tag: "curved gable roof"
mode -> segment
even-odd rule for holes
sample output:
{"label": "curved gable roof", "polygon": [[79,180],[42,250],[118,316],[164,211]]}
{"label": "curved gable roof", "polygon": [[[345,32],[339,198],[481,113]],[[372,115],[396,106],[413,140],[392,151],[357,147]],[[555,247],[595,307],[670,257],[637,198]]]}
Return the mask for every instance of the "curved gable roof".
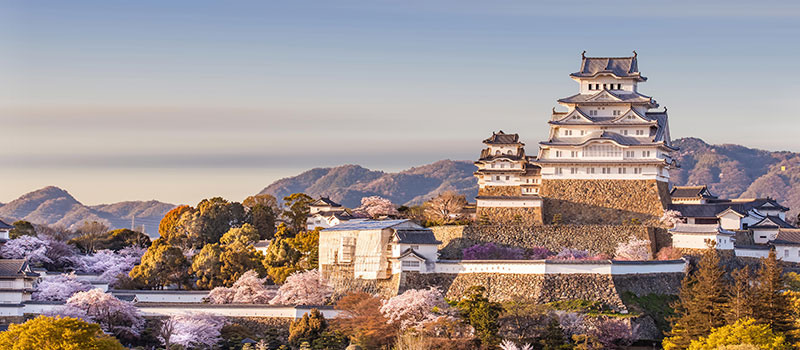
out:
{"label": "curved gable roof", "polygon": [[603,74],[608,74],[622,78],[630,77],[635,78],[640,81],[645,81],[648,79],[641,75],[638,69],[638,64],[637,55],[634,50],[634,56],[624,57],[587,57],[583,51],[582,56],[581,66],[579,71],[571,74],[572,77],[594,77]]}

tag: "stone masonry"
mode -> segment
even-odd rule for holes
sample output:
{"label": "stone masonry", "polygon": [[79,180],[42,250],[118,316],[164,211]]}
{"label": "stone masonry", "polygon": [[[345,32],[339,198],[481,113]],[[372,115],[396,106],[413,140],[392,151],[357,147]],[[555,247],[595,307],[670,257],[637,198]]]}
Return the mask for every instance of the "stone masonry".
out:
{"label": "stone masonry", "polygon": [[549,223],[555,222],[579,224],[620,224],[635,219],[643,223],[654,223],[663,213],[670,200],[667,183],[654,180],[543,180],[540,195],[544,198],[543,209],[544,222]]}

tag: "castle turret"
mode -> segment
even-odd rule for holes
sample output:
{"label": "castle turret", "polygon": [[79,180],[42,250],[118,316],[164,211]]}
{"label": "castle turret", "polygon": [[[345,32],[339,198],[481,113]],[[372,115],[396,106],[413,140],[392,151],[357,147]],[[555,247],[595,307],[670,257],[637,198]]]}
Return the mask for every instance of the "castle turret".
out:
{"label": "castle turret", "polygon": [[542,201],[539,195],[541,180],[540,168],[531,162],[531,157],[526,156],[523,143],[519,141],[519,134],[509,134],[499,131],[482,142],[488,147],[483,149],[479,160],[474,163],[479,168],[475,173],[479,186],[479,194],[477,198],[477,217],[482,220],[486,219],[492,221],[517,221],[521,223],[541,223],[541,207]]}

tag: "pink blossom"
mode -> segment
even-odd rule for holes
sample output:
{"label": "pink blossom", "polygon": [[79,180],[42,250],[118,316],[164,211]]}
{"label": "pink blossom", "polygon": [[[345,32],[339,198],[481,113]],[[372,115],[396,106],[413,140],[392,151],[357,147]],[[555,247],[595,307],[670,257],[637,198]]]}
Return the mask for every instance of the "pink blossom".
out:
{"label": "pink blossom", "polygon": [[549,259],[558,260],[604,260],[609,258],[601,254],[593,255],[587,250],[583,250],[568,248],[563,248],[557,255],[549,257]]}
{"label": "pink blossom", "polygon": [[224,318],[203,313],[195,313],[190,315],[183,315],[173,316],[163,322],[158,338],[163,345],[172,344],[178,344],[186,348],[194,348],[209,349],[214,347],[220,340],[220,332],[225,323]]}
{"label": "pink blossom", "polygon": [[387,319],[389,323],[398,323],[402,329],[411,328],[420,328],[426,324],[445,316],[448,310],[448,306],[439,290],[432,287],[432,288],[424,290],[419,290],[411,289],[384,302],[380,310]]}
{"label": "pink blossom", "polygon": [[327,300],[333,292],[332,288],[328,286],[317,270],[310,270],[302,272],[296,272],[289,276],[278,291],[276,296],[270,302],[270,304],[285,305],[324,305]]}
{"label": "pink blossom", "polygon": [[266,304],[275,297],[276,292],[266,286],[266,278],[259,278],[255,271],[251,270],[244,273],[230,288],[226,287],[218,287],[213,289],[209,294],[208,299],[210,303],[215,304],[244,303],[245,304]]}
{"label": "pink blossom", "polygon": [[15,239],[12,239],[6,242],[0,249],[0,254],[3,258],[10,259],[26,259],[29,263],[34,265],[46,263],[52,263],[52,261],[46,254],[50,244],[46,241],[34,236],[23,235]]}
{"label": "pink blossom", "polygon": [[96,322],[107,332],[123,338],[132,338],[138,336],[144,327],[144,320],[136,307],[132,303],[120,300],[110,294],[106,293],[99,289],[93,289],[88,291],[76,293],[67,300],[66,306],[85,311],[86,315],[91,319]]}
{"label": "pink blossom", "polygon": [[88,282],[78,280],[73,272],[69,274],[63,274],[53,277],[49,277],[39,282],[32,296],[33,300],[44,301],[65,301],[76,292],[84,292],[93,288]]}
{"label": "pink blossom", "polygon": [[615,259],[620,260],[650,260],[651,257],[650,252],[651,242],[648,240],[631,237],[629,241],[618,244],[615,255]]}
{"label": "pink blossom", "polygon": [[43,315],[53,317],[57,316],[62,318],[66,317],[70,317],[80,319],[92,323],[96,323],[91,317],[87,315],[86,311],[73,306],[66,305],[55,309],[51,311],[46,311],[42,313]]}
{"label": "pink blossom", "polygon": [[682,214],[679,211],[675,210],[665,210],[662,216],[659,221],[670,226],[674,226],[677,223],[681,221]]}
{"label": "pink blossom", "polygon": [[399,214],[394,204],[388,199],[377,196],[372,196],[368,197],[361,198],[361,205],[353,211],[361,216],[373,217],[398,215]]}
{"label": "pink blossom", "polygon": [[110,250],[101,250],[92,255],[80,256],[76,262],[76,267],[78,271],[88,273],[99,274],[101,279],[108,281],[112,287],[117,281],[117,277],[121,274],[128,274],[140,261],[146,249],[139,247],[127,247],[117,252]]}

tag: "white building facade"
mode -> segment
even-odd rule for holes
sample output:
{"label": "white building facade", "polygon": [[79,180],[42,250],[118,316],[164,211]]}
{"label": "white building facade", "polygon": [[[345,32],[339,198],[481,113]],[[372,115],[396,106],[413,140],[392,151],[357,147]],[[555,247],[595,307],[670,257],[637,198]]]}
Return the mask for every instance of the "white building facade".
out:
{"label": "white building facade", "polygon": [[541,142],[537,163],[541,168],[542,179],[565,179],[654,180],[669,182],[668,170],[675,164],[669,153],[676,150],[671,144],[667,115],[666,111],[650,111],[660,105],[652,98],[639,93],[638,84],[648,80],[638,71],[637,54],[630,57],[588,57],[582,55],[581,71],[569,75],[579,84],[579,94],[558,100],[559,104],[566,108],[566,112],[559,112],[554,109],[550,121],[549,141]]}

